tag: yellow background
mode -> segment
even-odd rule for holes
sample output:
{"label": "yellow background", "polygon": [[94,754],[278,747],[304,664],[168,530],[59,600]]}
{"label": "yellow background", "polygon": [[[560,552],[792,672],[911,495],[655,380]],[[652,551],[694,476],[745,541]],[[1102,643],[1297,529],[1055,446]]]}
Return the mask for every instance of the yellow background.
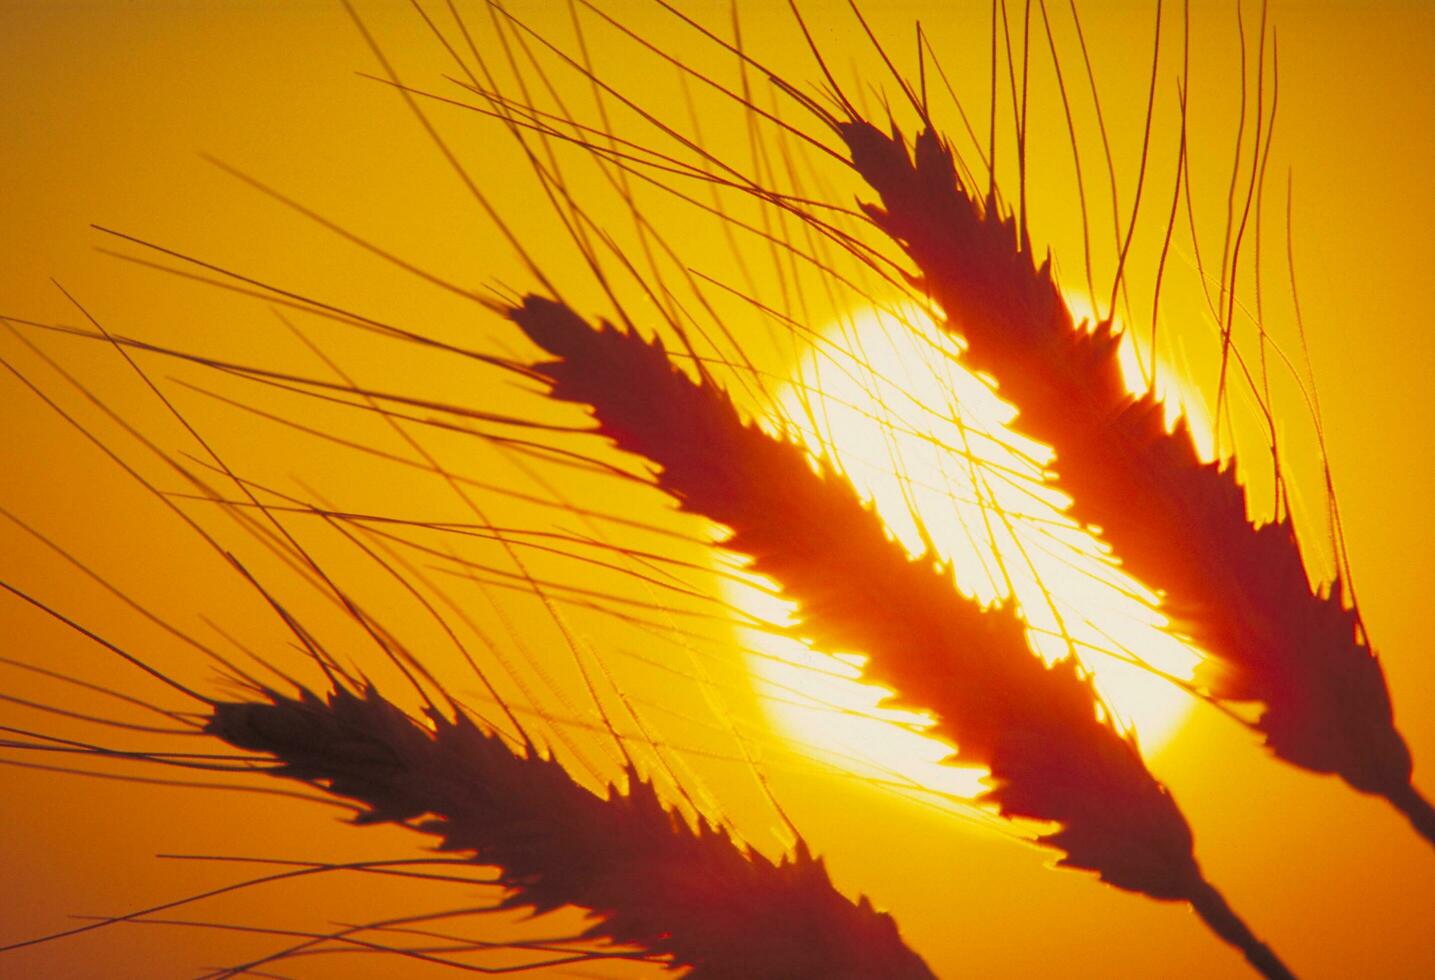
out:
{"label": "yellow background", "polygon": [[[340,7],[326,3],[10,3],[0,9],[0,270],[0,315],[81,324],[49,280],[53,275],[111,330],[225,358],[316,372],[316,362],[263,308],[97,254],[113,244],[87,226],[102,223],[411,328],[487,349],[512,341],[493,315],[384,266],[214,169],[196,151],[221,158],[415,263],[475,289],[489,282],[527,289],[534,284],[390,91],[355,75],[376,66]],[[1280,42],[1280,107],[1269,184],[1265,302],[1284,343],[1291,339],[1281,222],[1287,166],[1295,172],[1295,241],[1302,300],[1358,592],[1426,791],[1435,743],[1435,672],[1427,637],[1432,394],[1427,282],[1435,264],[1432,105],[1435,16],[1420,4],[1279,3],[1270,9]],[[1182,909],[1155,904],[1043,866],[1048,857],[993,830],[845,781],[774,765],[775,789],[849,895],[862,891],[896,915],[906,937],[943,976],[1239,976],[1242,966]],[[1152,764],[1189,814],[1207,873],[1303,977],[1414,977],[1435,971],[1429,928],[1435,881],[1430,852],[1392,811],[1337,784],[1275,763],[1229,720],[1204,707]],[[415,852],[402,832],[335,828],[329,812],[276,800],[4,770],[3,940],[69,926],[68,914],[114,914],[237,878],[233,867],[155,861],[161,851],[341,859]],[[264,619],[257,599],[158,506],[6,373],[0,376],[0,502],[186,629],[201,630],[200,615],[242,625]],[[167,388],[237,470],[277,482],[299,473],[358,508],[423,514],[442,497],[426,481],[385,483],[389,472],[325,452],[176,388]],[[236,959],[254,946],[204,930],[131,925],[9,956],[0,974],[154,976]],[[1195,193],[1208,248],[1223,213],[1239,87],[1234,15],[1199,8],[1192,39]],[[0,528],[0,575],[196,684],[211,674],[9,523]],[[590,309],[599,303],[498,124],[452,112],[434,115],[507,219]],[[1151,10],[1132,4],[1088,4],[1081,8],[1129,207],[1150,53]],[[537,403],[469,363],[408,351],[306,321],[303,325],[374,387],[516,411]],[[985,119],[987,11],[914,3],[868,4],[875,27],[910,67],[910,22],[921,19],[958,86]],[[162,696],[29,608],[0,600],[6,655],[156,698]],[[1045,89],[1032,116],[1054,164],[1029,178],[1039,236],[1055,243],[1065,281],[1076,285],[1076,221],[1059,107]],[[346,897],[369,911],[330,911],[333,884],[272,885],[207,917],[287,924],[383,913],[399,898],[433,908],[419,889],[384,886]],[[27,333],[171,450],[196,451],[112,353],[94,344]],[[407,79],[438,91],[452,70],[407,4],[368,3],[360,9]],[[598,69],[669,118],[686,119],[674,71],[590,24]],[[1190,263],[1174,265],[1162,336],[1183,335],[1200,384],[1210,385],[1212,329],[1202,321]],[[745,23],[752,48],[789,79],[818,77],[779,4],[752,4]],[[833,64],[890,91],[841,3],[803,5]],[[609,5],[671,53],[732,80],[731,64],[647,3]],[[703,772],[758,847],[776,853],[775,822],[738,765]],[[143,455],[7,334],[0,352],[128,452]],[[1146,206],[1157,221],[1169,208],[1174,75],[1162,76],[1160,148]],[[719,235],[681,236],[685,210],[656,212],[696,268],[734,275]],[[1319,510],[1306,425],[1292,391],[1280,394],[1302,493]],[[10,672],[3,687],[90,711],[107,705]],[[701,700],[645,675],[628,693],[661,711]],[[715,113],[708,144],[745,160],[741,120]],[[533,26],[567,38],[562,5],[523,7]],[[675,743],[717,745],[721,735],[659,716]],[[1152,235],[1136,246],[1132,281],[1150,283]],[[1089,184],[1103,179],[1089,123],[1081,131]],[[59,732],[56,720],[14,709],[6,723]],[[1165,72],[1178,57],[1176,12],[1168,9]],[[291,400],[310,424],[355,424]],[[726,8],[698,2],[694,15],[720,28]],[[146,358],[156,377],[204,375]],[[667,512],[655,494],[613,505]],[[86,730],[95,741],[128,746],[129,734]],[[286,643],[277,629],[254,627],[250,641]],[[379,604],[392,583],[371,575],[366,584]],[[1045,37],[1033,35],[1034,63],[1045,63]],[[570,78],[559,83],[578,102],[587,90]],[[613,223],[624,217],[609,199],[598,212]],[[1063,68],[1079,71],[1067,36]]]}

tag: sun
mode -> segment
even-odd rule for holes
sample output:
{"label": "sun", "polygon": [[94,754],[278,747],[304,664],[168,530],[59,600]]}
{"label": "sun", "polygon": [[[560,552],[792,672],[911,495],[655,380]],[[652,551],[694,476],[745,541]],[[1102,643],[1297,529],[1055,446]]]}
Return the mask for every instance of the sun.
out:
{"label": "sun", "polygon": [[[891,533],[914,555],[929,549],[951,565],[958,589],[984,603],[1015,600],[1026,620],[1032,645],[1049,661],[1073,651],[1091,671],[1104,704],[1121,725],[1132,728],[1149,755],[1180,727],[1194,701],[1166,678],[1189,679],[1200,654],[1169,632],[1152,593],[1122,571],[1098,540],[1063,513],[1068,500],[1041,480],[1052,451],[1008,428],[1017,412],[1000,399],[990,383],[959,365],[960,345],[915,308],[864,310],[830,326],[792,371],[777,399],[780,425],[838,465],[880,513]],[[984,771],[941,765],[951,747],[924,735],[929,717],[879,706],[887,691],[860,681],[861,656],[826,656],[770,631],[743,629],[751,670],[771,721],[784,736],[827,763],[914,790],[969,796],[979,792]],[[730,585],[729,601],[756,619],[784,626],[793,612],[789,604],[755,585]]]}

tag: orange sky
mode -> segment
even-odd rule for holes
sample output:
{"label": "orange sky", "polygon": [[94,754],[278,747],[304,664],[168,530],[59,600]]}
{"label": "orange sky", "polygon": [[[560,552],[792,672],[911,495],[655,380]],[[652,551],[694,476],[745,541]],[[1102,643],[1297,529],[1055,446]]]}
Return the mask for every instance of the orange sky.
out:
{"label": "orange sky", "polygon": [[[100,223],[455,343],[497,350],[517,343],[492,314],[388,266],[253,191],[198,156],[210,153],[410,261],[468,287],[533,288],[534,280],[390,92],[357,74],[377,67],[339,5],[327,3],[21,3],[0,7],[0,120],[5,136],[0,315],[79,324],[53,276],[112,331],[229,359],[319,374],[324,368],[264,304],[156,274],[100,254]],[[1424,571],[1435,543],[1426,497],[1435,480],[1428,423],[1435,414],[1424,283],[1435,266],[1432,109],[1435,15],[1418,4],[1272,3],[1280,54],[1280,103],[1268,188],[1264,300],[1270,332],[1288,346],[1295,335],[1284,263],[1284,190],[1291,171],[1300,295],[1358,591],[1423,788],[1435,792],[1435,670],[1423,627]],[[1239,976],[1244,967],[1187,913],[1047,868],[1048,857],[995,827],[826,773],[769,734],[764,750],[774,790],[846,890],[894,911],[908,941],[944,976]],[[1150,763],[1190,816],[1203,868],[1302,977],[1407,977],[1435,973],[1427,910],[1435,906],[1435,862],[1398,815],[1336,782],[1277,764],[1216,710],[1197,706],[1188,725]],[[122,784],[5,768],[0,942],[70,926],[69,914],[116,914],[237,878],[233,867],[156,860],[157,853],[239,854],[341,860],[417,853],[408,834],[336,827],[328,810],[273,798]],[[204,617],[283,660],[287,639],[223,563],[7,372],[1,373],[0,502],[185,630],[205,631]],[[142,361],[237,471],[295,494],[317,493],[355,510],[462,520],[440,481],[280,430],[179,385],[201,384],[371,445],[402,449],[380,423],[151,357]],[[743,766],[731,760],[732,744],[685,660],[678,680],[625,655],[645,642],[642,632],[575,611],[573,620],[663,736],[698,751],[683,760],[757,847],[777,852],[776,819]],[[242,937],[179,927],[124,926],[0,959],[0,975],[172,976],[246,955]],[[450,110],[433,117],[508,221],[577,305],[598,311],[602,303],[499,124]],[[1192,164],[1203,248],[1218,249],[1240,86],[1233,15],[1199,8],[1192,31]],[[489,409],[540,415],[553,411],[491,372],[300,316],[295,323],[366,385]],[[0,575],[195,684],[213,680],[208,667],[8,522],[0,524]],[[1127,208],[1136,176],[1153,11],[1131,2],[1081,5]],[[1034,33],[1032,218],[1070,287],[1083,278],[1066,127],[1050,84],[1045,37]],[[466,900],[361,881],[349,890],[322,882],[274,887],[190,915],[293,926]],[[866,4],[876,30],[910,67],[911,21],[921,19],[958,91],[984,120],[988,12],[915,1]],[[163,695],[17,601],[0,600],[6,655],[152,699]],[[172,452],[198,451],[112,352],[78,341],[26,334]],[[1189,250],[1177,247],[1160,324],[1164,358],[1188,364],[1197,388],[1214,383],[1212,337]],[[687,131],[688,113],[674,70],[589,21],[594,64],[614,85]],[[1179,23],[1169,9],[1147,220],[1129,263],[1137,293],[1149,296],[1154,234],[1169,207]],[[359,8],[406,80],[445,93],[451,64],[406,4],[369,2]],[[745,282],[717,228],[655,192],[643,198],[692,268],[736,285]],[[349,549],[316,533],[314,549],[426,651],[442,637]],[[7,332],[0,353],[155,479],[177,483]],[[841,2],[802,6],[835,70],[893,92]],[[751,3],[745,17],[753,53],[792,80],[819,77],[781,4]],[[734,82],[732,62],[640,0],[604,5],[688,64]],[[338,618],[211,512],[194,510],[340,643],[353,639]],[[1294,387],[1277,385],[1277,404],[1307,516],[1320,510],[1309,431]],[[692,532],[658,496],[573,476],[568,491],[616,511]],[[706,144],[747,165],[744,117],[694,86]],[[472,440],[432,435],[435,452],[473,477],[533,486]],[[64,686],[7,671],[0,690],[92,711],[110,706]],[[632,235],[612,191],[574,162],[574,188],[614,235]],[[125,747],[132,735],[64,724],[12,706],[0,722]],[[755,317],[731,321],[765,370],[790,370],[791,355]],[[755,725],[765,717],[735,659],[713,666],[730,709]],[[521,636],[556,648],[556,634],[530,598],[510,598],[505,613]],[[777,306],[782,289],[768,250],[746,242],[743,253],[756,289]],[[1092,117],[1077,92],[1087,182],[1105,182]],[[547,528],[552,513],[487,498],[495,522]],[[560,4],[514,8],[566,44],[571,36]],[[555,70],[559,93],[592,118],[588,87]],[[571,662],[551,654],[558,687],[579,704]],[[657,147],[662,139],[618,111],[618,132]],[[806,279],[814,322],[830,320],[833,304]],[[684,8],[720,28],[726,4],[703,1]],[[1076,74],[1079,58],[1069,31],[1059,34],[1064,70]],[[1109,203],[1099,198],[1094,226],[1109,253]],[[541,567],[570,582],[592,574],[555,560]],[[384,964],[313,962],[317,976]],[[816,164],[846,203],[857,188]],[[944,126],[961,127],[949,101],[937,100]],[[1109,283],[1113,259],[1100,252],[1096,280]],[[725,626],[705,624],[709,647],[723,644]],[[436,653],[437,670],[475,689]],[[620,579],[595,585],[642,597]],[[543,709],[572,715],[555,697]]]}

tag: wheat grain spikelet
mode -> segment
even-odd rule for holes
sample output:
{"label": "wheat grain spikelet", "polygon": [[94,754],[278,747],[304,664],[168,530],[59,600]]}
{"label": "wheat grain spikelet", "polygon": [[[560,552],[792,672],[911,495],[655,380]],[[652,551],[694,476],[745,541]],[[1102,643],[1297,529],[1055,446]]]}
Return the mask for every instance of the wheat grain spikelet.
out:
{"label": "wheat grain spikelet", "polygon": [[812,461],[803,447],[744,422],[726,394],[709,383],[697,383],[671,363],[662,346],[602,322],[595,328],[560,303],[530,296],[509,314],[534,342],[558,359],[533,365],[550,382],[552,397],[593,407],[602,434],[658,465],[654,481],[688,510],[725,525],[732,531],[724,546],[752,558],[752,569],[775,580],[797,607],[797,628],[817,649],[863,653],[866,678],[894,690],[901,701],[935,714],[933,733],[958,746],[953,760],[988,767],[991,787],[981,798],[1004,816],[1055,822],[1059,828],[1036,839],[1063,853],[1059,864],[1094,872],[1107,883],[1158,899],[1188,901],[1268,976],[1290,976],[1282,964],[1234,916],[1200,873],[1189,826],[1167,789],[1149,773],[1133,741],[1099,717],[1095,692],[1070,658],[1048,668],[1028,647],[1022,623],[1010,606],[983,607],[957,592],[949,571],[931,557],[913,558],[887,532],[879,517],[829,463]]}
{"label": "wheat grain spikelet", "polygon": [[1340,577],[1326,592],[1312,587],[1290,517],[1259,525],[1251,520],[1234,464],[1202,461],[1184,417],[1168,432],[1161,403],[1153,393],[1130,395],[1118,362],[1118,335],[1109,320],[1087,329],[1076,324],[1053,278],[1049,259],[1036,265],[1031,244],[994,199],[980,200],[962,185],[949,150],[930,128],[918,134],[912,154],[895,128],[890,136],[861,120],[840,126],[855,166],[882,200],[863,207],[876,225],[901,245],[921,272],[913,281],[942,304],[949,328],[966,338],[966,364],[998,379],[1003,394],[1020,409],[1015,426],[1055,448],[1057,482],[1075,498],[1070,512],[1084,524],[1098,526],[1128,570],[1166,595],[1162,610],[1211,657],[1199,678],[1218,699],[1263,705],[1256,727],[1277,757],[1315,772],[1336,774],[1358,790],[1387,797],[1404,811],[1425,836],[1435,841],[1435,815],[1411,786],[1412,760],[1395,724],[1385,676],[1354,611],[1345,602]]}
{"label": "wheat grain spikelet", "polygon": [[422,725],[370,688],[356,692],[339,686],[323,698],[305,689],[293,697],[266,690],[267,701],[216,703],[205,730],[234,746],[274,757],[273,775],[299,780],[361,805],[356,823],[400,822],[440,838],[439,850],[471,854],[477,863],[497,866],[507,908],[530,908],[540,914],[569,904],[589,911],[594,920],[582,938],[635,947],[698,979],[715,980],[890,977],[894,980],[929,980],[933,975],[920,958],[903,944],[894,921],[863,898],[853,903],[834,889],[824,866],[800,842],[793,856],[777,864],[736,844],[724,831],[700,820],[696,827],[662,803],[652,785],[629,770],[627,790],[600,797],[575,782],[561,765],[530,746],[521,753],[459,712],[453,719],[434,714]]}

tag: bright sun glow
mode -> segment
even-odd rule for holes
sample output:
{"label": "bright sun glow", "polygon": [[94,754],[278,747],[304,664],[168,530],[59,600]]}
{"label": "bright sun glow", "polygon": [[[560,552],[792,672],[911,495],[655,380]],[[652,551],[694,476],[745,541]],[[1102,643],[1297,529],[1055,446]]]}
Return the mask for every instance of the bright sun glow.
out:
{"label": "bright sun glow", "polygon": [[[1039,481],[1050,450],[1007,429],[1015,413],[983,380],[957,364],[957,345],[938,329],[909,329],[895,318],[869,310],[831,328],[797,367],[780,397],[780,411],[802,440],[838,462],[860,491],[872,499],[893,534],[915,555],[924,549],[923,535],[952,567],[958,588],[986,603],[1013,593],[1028,624],[1032,643],[1048,661],[1064,656],[1071,644],[1091,671],[1105,702],[1122,724],[1133,727],[1147,752],[1158,748],[1184,720],[1192,700],[1175,686],[1128,661],[1135,658],[1172,675],[1188,679],[1199,656],[1163,629],[1165,619],[1150,606],[1155,597],[1106,558],[1100,544],[1061,512],[1067,499]],[[921,733],[929,718],[877,706],[886,692],[859,681],[861,658],[823,656],[792,640],[751,629],[744,638],[760,692],[779,731],[826,760],[872,777],[968,796],[979,791],[984,770],[961,770],[939,764],[951,749]],[[787,624],[792,607],[755,588],[735,584],[729,597],[740,609],[768,622]],[[905,312],[912,323],[925,314]]]}

